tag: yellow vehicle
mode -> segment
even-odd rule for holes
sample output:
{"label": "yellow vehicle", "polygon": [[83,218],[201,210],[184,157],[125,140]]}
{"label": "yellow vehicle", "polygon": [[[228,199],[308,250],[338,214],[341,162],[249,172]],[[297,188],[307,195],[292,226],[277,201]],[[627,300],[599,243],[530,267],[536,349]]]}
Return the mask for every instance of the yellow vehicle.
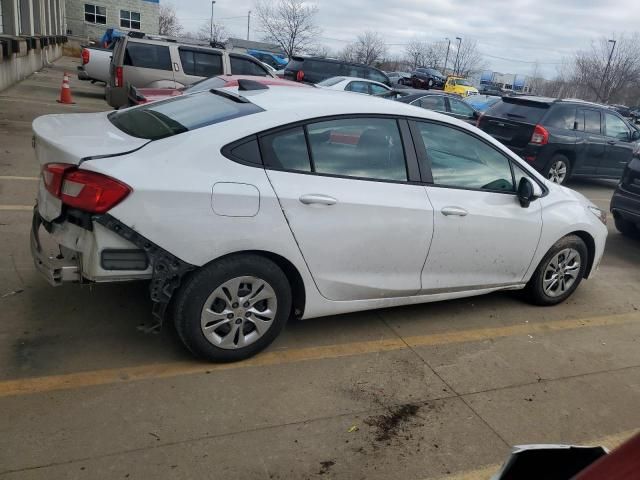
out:
{"label": "yellow vehicle", "polygon": [[448,76],[444,87],[444,91],[448,93],[452,93],[465,97],[472,95],[476,95],[479,93],[477,89],[470,84],[468,80],[462,77],[452,76]]}

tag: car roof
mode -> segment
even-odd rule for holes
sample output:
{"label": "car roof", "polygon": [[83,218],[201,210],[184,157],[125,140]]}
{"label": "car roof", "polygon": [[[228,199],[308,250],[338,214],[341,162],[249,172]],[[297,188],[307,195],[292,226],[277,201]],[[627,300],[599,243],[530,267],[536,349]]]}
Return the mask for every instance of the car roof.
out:
{"label": "car roof", "polygon": [[[378,82],[374,80],[367,79],[359,77],[354,77],[340,76],[340,78],[342,78],[341,82],[348,81],[360,81],[364,82],[371,83],[383,86],[388,89],[389,87],[380,82]],[[332,77],[330,78],[334,78],[336,77]]]}

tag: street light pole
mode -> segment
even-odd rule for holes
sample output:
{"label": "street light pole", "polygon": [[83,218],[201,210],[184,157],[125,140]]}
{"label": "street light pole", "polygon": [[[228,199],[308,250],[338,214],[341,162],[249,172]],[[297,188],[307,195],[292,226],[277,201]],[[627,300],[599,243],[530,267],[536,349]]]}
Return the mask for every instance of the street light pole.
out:
{"label": "street light pole", "polygon": [[211,10],[210,29],[210,42],[214,41],[213,40],[213,19],[214,9],[214,5],[216,2],[217,1],[213,0],[211,2]]}
{"label": "street light pole", "polygon": [[608,40],[609,43],[613,43],[613,44],[608,60],[601,82],[600,88],[599,88],[597,97],[597,101],[601,100],[602,94],[602,90],[605,80],[606,76],[608,72],[616,44],[616,40]]}
{"label": "street light pole", "polygon": [[249,40],[250,32],[250,26],[251,10],[248,11],[247,22],[247,38],[245,39]]}
{"label": "street light pole", "polygon": [[448,41],[448,44],[446,56],[443,71],[443,73],[446,77],[446,68],[447,66],[449,53],[450,49],[451,41],[448,37],[444,39]]}
{"label": "street light pole", "polygon": [[454,76],[457,75],[458,65],[460,50],[462,38],[460,37],[456,37],[456,40],[458,40],[458,46],[457,50],[456,59],[454,66]]}

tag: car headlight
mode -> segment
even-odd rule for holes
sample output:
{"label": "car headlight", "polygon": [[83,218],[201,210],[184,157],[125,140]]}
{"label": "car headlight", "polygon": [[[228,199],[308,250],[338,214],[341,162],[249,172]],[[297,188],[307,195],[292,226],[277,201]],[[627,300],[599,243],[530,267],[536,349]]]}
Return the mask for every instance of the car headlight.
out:
{"label": "car headlight", "polygon": [[588,206],[588,208],[605,226],[607,223],[607,212],[597,207],[593,206]]}

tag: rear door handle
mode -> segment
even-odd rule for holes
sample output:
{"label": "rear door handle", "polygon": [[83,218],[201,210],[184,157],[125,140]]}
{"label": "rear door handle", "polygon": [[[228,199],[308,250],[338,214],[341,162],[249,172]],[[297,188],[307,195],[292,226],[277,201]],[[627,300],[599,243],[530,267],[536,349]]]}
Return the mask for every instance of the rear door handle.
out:
{"label": "rear door handle", "polygon": [[465,209],[460,207],[452,206],[448,206],[441,209],[441,213],[446,216],[459,216],[463,217],[467,215],[468,211]]}
{"label": "rear door handle", "polygon": [[300,202],[306,205],[318,204],[322,205],[326,205],[328,206],[337,204],[337,199],[327,195],[319,194],[306,194],[299,198]]}
{"label": "rear door handle", "polygon": [[614,145],[618,142],[611,140],[610,140],[606,142],[608,143],[606,144],[610,145]]}

